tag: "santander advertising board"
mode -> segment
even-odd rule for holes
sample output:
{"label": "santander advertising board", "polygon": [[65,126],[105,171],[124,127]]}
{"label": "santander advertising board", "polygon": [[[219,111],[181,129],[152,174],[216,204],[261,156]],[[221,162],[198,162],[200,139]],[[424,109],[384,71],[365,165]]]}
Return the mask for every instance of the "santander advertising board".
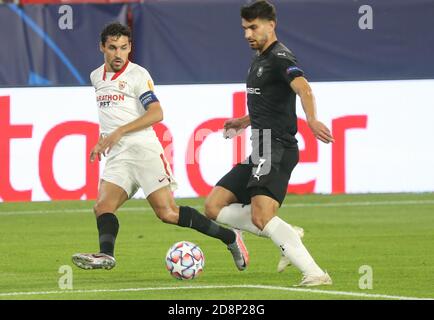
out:
{"label": "santander advertising board", "polygon": [[[300,100],[297,105],[300,160],[288,185],[288,193],[335,193],[398,192],[434,191],[434,174],[432,168],[434,154],[430,137],[434,137],[434,128],[427,122],[434,117],[433,97],[424,100],[426,104],[417,103],[421,93],[434,95],[427,90],[434,82],[430,80],[409,81],[311,83],[318,104],[318,118],[330,128],[336,143],[326,145],[314,138],[305,120]],[[99,180],[104,161],[89,163],[88,155],[98,139],[99,129],[94,90],[90,87],[0,88],[0,201],[72,200],[96,198]],[[175,197],[206,196],[218,180],[235,164],[245,159],[250,153],[250,129],[233,139],[224,139],[222,133],[224,120],[246,115],[246,92],[243,84],[156,86],[156,92],[164,111],[164,121],[154,126],[178,183]],[[423,119],[413,120],[415,114],[424,114]]]}

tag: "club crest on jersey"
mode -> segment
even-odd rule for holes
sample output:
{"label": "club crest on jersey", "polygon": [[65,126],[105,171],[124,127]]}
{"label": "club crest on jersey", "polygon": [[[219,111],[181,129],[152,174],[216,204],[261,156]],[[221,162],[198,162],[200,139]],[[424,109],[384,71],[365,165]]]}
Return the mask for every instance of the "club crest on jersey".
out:
{"label": "club crest on jersey", "polygon": [[119,81],[119,90],[123,90],[125,88],[126,84],[126,82],[124,81]]}
{"label": "club crest on jersey", "polygon": [[261,77],[263,73],[263,68],[261,65],[258,70],[256,75],[258,76],[256,77]]}

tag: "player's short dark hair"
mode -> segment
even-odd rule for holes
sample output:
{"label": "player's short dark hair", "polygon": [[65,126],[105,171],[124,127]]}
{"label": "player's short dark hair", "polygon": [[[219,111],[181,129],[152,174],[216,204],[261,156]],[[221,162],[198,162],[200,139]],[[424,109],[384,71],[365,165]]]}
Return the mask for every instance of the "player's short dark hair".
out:
{"label": "player's short dark hair", "polygon": [[241,9],[241,17],[247,21],[251,21],[257,18],[276,22],[276,10],[273,4],[272,4],[266,0],[260,0],[244,5]]}
{"label": "player's short dark hair", "polygon": [[107,39],[110,36],[118,38],[122,36],[127,36],[129,40],[130,43],[131,41],[131,30],[128,26],[122,25],[122,24],[118,22],[114,22],[109,24],[105,26],[101,33],[100,38],[101,38],[101,42],[104,46]]}

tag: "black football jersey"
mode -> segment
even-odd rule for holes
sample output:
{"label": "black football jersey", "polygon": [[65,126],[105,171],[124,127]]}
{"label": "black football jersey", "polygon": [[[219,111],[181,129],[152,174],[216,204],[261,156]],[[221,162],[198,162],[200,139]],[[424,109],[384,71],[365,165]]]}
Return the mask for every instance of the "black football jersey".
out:
{"label": "black football jersey", "polygon": [[272,139],[279,141],[285,146],[292,146],[298,142],[294,137],[297,131],[296,98],[295,92],[291,89],[290,84],[296,77],[304,76],[303,72],[296,64],[296,59],[292,52],[281,43],[276,41],[267,48],[262,54],[258,54],[254,57],[249,70],[246,84],[247,88],[247,102],[252,129],[270,129]]}

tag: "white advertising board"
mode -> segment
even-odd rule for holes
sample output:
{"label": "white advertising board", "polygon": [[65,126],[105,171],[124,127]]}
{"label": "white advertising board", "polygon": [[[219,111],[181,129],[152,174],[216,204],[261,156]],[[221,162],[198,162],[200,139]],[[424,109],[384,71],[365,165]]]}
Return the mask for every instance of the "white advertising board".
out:
{"label": "white advertising board", "polygon": [[[324,144],[314,138],[306,124],[302,107],[298,100],[299,132],[300,161],[292,175],[287,191],[299,193],[360,193],[383,192],[415,192],[434,191],[434,80],[412,80],[405,81],[333,82],[311,84],[316,97],[319,119],[331,129],[336,140],[335,144]],[[90,87],[62,87],[58,88],[0,88],[0,201],[34,201],[56,199],[92,199],[96,198],[99,176],[104,162],[91,164],[86,159],[98,136],[98,121],[94,90]],[[204,196],[237,160],[241,160],[250,153],[249,129],[238,139],[229,140],[222,137],[222,125],[225,119],[246,115],[245,88],[243,84],[156,86],[156,93],[163,107],[165,120],[155,127],[169,159],[179,186],[174,196],[185,197]]]}

